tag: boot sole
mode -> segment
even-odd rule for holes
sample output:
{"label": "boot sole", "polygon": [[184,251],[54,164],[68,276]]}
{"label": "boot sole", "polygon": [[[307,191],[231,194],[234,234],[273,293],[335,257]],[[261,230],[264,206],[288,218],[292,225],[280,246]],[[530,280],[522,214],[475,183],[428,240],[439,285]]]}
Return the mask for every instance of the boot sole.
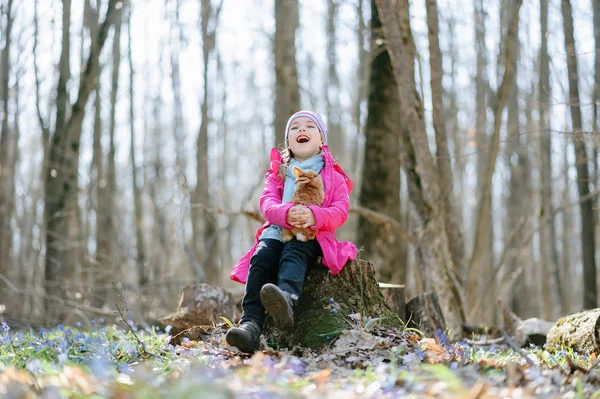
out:
{"label": "boot sole", "polygon": [[236,333],[236,331],[229,330],[226,335],[226,342],[231,346],[235,347],[242,352],[247,353],[255,353],[258,349],[258,345],[254,345],[243,336],[242,334]]}
{"label": "boot sole", "polygon": [[289,306],[286,300],[282,295],[280,290],[274,285],[268,284],[262,287],[260,294],[261,301],[267,312],[272,315],[276,327],[283,329],[292,329],[294,324],[293,316],[290,312]]}

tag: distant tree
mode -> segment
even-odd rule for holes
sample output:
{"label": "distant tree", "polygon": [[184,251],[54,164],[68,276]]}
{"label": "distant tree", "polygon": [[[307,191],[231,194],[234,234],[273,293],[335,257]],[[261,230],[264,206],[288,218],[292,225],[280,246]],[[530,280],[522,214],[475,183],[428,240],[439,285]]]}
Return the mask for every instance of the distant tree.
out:
{"label": "distant tree", "polygon": [[583,131],[580,103],[577,53],[575,44],[572,8],[570,0],[562,0],[562,8],[565,48],[566,52],[569,89],[569,100],[573,131],[572,140],[574,144],[577,175],[577,183],[580,201],[581,227],[581,247],[582,251],[584,288],[583,293],[583,307],[588,309],[597,307],[596,263],[595,258],[595,221],[593,208],[594,200],[589,195],[590,174],[588,167],[588,158]]}
{"label": "distant tree", "polygon": [[[112,16],[117,4],[123,4],[116,0],[109,0],[105,19],[100,28],[96,37],[92,37],[91,46],[87,62],[80,78],[77,101],[72,105],[68,119],[67,112],[68,97],[66,87],[70,74],[69,62],[70,56],[70,16],[71,4],[70,0],[63,0],[62,50],[59,65],[59,81],[57,89],[56,126],[50,142],[48,160],[45,172],[44,196],[45,200],[44,216],[46,227],[46,242],[45,281],[47,293],[53,296],[64,297],[65,291],[63,286],[68,264],[68,248],[66,240],[69,236],[67,212],[74,210],[67,208],[76,205],[77,181],[80,137],[87,100],[98,84],[99,54],[105,42],[112,20]],[[55,302],[46,301],[47,322],[50,323],[62,318],[62,310],[57,307]]]}
{"label": "distant tree", "polygon": [[288,118],[295,112],[300,110],[300,96],[296,58],[296,31],[299,26],[299,17],[298,0],[275,0],[275,33],[274,42],[275,46],[274,50],[275,54],[275,101],[274,105],[275,113],[275,137],[276,141],[283,138],[286,123]]}
{"label": "distant tree", "polygon": [[[8,124],[9,114],[9,80],[11,69],[11,39],[14,19],[13,10],[13,0],[9,0],[0,16],[3,20],[3,28],[2,35],[4,46],[0,53],[0,105],[2,114],[0,124],[0,274],[8,275],[12,267],[12,246],[13,236],[10,222],[13,213],[14,199],[14,167],[15,155],[14,150],[17,144],[14,129],[10,129]],[[2,295],[0,300],[8,300]]]}
{"label": "distant tree", "polygon": [[217,260],[218,249],[217,230],[215,215],[210,212],[211,198],[209,187],[208,129],[210,120],[209,103],[209,94],[211,85],[209,78],[210,57],[215,49],[217,25],[223,2],[222,0],[215,7],[210,0],[201,0],[200,26],[202,37],[202,49],[203,71],[202,79],[203,85],[203,97],[201,101],[201,121],[197,141],[197,182],[194,194],[192,209],[195,253],[198,261],[203,265],[208,283],[218,284],[220,276]]}

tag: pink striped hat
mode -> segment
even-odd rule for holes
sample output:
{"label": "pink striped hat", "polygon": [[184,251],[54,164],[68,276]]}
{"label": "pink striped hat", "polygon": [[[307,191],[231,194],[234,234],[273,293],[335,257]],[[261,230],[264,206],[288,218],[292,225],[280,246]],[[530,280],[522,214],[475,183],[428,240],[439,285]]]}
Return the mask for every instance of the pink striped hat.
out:
{"label": "pink striped hat", "polygon": [[286,125],[284,143],[287,143],[288,135],[291,123],[296,119],[300,117],[306,117],[312,120],[316,124],[318,128],[321,133],[322,140],[324,145],[327,145],[327,128],[322,118],[318,113],[311,111],[306,110],[302,110],[293,114],[289,119]]}

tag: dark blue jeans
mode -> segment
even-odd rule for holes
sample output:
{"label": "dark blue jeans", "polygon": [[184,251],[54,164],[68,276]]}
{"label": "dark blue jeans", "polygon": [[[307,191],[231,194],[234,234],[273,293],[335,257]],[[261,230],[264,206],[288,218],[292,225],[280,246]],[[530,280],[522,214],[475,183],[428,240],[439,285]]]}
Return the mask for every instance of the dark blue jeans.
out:
{"label": "dark blue jeans", "polygon": [[265,310],[260,299],[260,290],[267,283],[275,284],[283,291],[289,292],[294,300],[298,300],[301,294],[308,266],[314,263],[322,253],[320,246],[316,240],[310,240],[306,243],[293,239],[286,244],[275,239],[262,239],[251,259],[245,294],[242,304],[242,311],[241,323],[252,320],[258,323],[262,328],[265,318]]}

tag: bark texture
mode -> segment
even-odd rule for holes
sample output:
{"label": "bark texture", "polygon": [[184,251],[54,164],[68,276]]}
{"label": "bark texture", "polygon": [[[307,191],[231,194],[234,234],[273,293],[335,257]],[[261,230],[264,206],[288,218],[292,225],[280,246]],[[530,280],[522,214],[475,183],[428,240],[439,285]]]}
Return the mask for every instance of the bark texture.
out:
{"label": "bark texture", "polygon": [[159,319],[158,322],[165,326],[171,325],[173,329],[171,332],[172,335],[195,326],[209,326],[223,322],[221,317],[225,317],[231,321],[235,321],[237,312],[236,304],[232,294],[219,287],[212,286],[204,283],[198,283],[185,286],[180,293],[176,312],[172,314]]}
{"label": "bark texture", "polygon": [[[371,62],[368,104],[368,114],[365,132],[364,164],[369,166],[363,168],[359,200],[361,206],[384,214],[396,220],[401,221],[401,205],[400,190],[401,186],[399,133],[397,129],[401,124],[398,112],[399,104],[398,93],[388,52],[376,44],[382,40],[381,24],[377,9],[373,0],[371,27],[373,33],[372,42],[374,56]],[[357,234],[357,245],[363,248],[363,256],[376,264],[379,280],[386,282],[404,283],[406,279],[406,263],[407,245],[389,224],[375,223],[362,215],[359,219]]]}
{"label": "bark texture", "polygon": [[274,41],[275,45],[275,102],[274,106],[275,112],[275,143],[284,138],[285,126],[288,118],[294,113],[300,110],[300,96],[296,58],[296,31],[299,25],[299,9],[298,0],[275,0],[275,12],[276,28]]}
{"label": "bark texture", "polygon": [[[207,282],[218,284],[220,277],[219,268],[217,262],[217,222],[214,215],[206,211],[210,207],[211,201],[209,182],[209,161],[208,152],[209,148],[208,131],[210,121],[209,98],[210,87],[209,76],[210,57],[216,46],[216,28],[222,4],[222,0],[218,6],[214,7],[211,0],[202,0],[200,22],[202,36],[203,72],[203,97],[201,103],[201,121],[197,141],[197,182],[194,194],[192,212],[194,235],[195,254],[197,259],[203,266]],[[196,278],[201,279],[198,274]]]}
{"label": "bark texture", "polygon": [[[10,60],[11,38],[13,22],[13,0],[9,0],[4,11],[0,17],[5,18],[2,34],[4,46],[0,54],[0,101],[2,109],[2,114],[0,124],[0,274],[8,275],[12,267],[12,243],[13,237],[10,222],[13,213],[14,197],[14,183],[13,178],[14,174],[15,150],[17,143],[14,130],[9,129],[8,123],[9,113],[9,80],[11,64]],[[8,300],[2,295],[0,300]]]}
{"label": "bark texture", "polygon": [[437,153],[436,158],[440,184],[441,204],[450,251],[456,275],[459,275],[459,270],[463,269],[464,257],[464,241],[459,216],[454,195],[453,172],[450,154],[448,146],[448,140],[446,126],[446,114],[443,102],[443,87],[442,83],[443,75],[443,63],[439,40],[439,16],[437,0],[427,0],[426,4],[429,46],[430,50],[430,67],[432,102],[432,113]]}
{"label": "bark texture", "polygon": [[[46,233],[46,246],[45,279],[48,292],[55,296],[64,297],[64,290],[61,285],[66,274],[68,248],[64,239],[69,235],[67,219],[65,215],[68,210],[69,201],[77,191],[77,172],[80,136],[86,104],[90,94],[97,86],[99,65],[98,56],[105,42],[118,0],[109,0],[105,19],[92,43],[87,62],[80,79],[77,101],[73,105],[69,119],[65,121],[66,95],[66,82],[70,73],[68,69],[69,51],[69,38],[67,25],[70,25],[70,0],[64,0],[63,29],[63,51],[61,55],[60,69],[57,105],[56,129],[50,143],[48,163],[45,173],[45,210],[44,217],[47,228]],[[46,301],[47,321],[52,322],[61,317],[60,312],[51,302]]]}
{"label": "bark texture", "polygon": [[472,253],[467,267],[468,277],[468,309],[471,310],[475,307],[479,297],[480,278],[485,249],[482,240],[489,230],[491,222],[492,188],[492,181],[500,145],[500,129],[502,122],[502,114],[508,100],[508,96],[514,72],[514,66],[511,61],[514,57],[514,43],[518,30],[519,10],[523,0],[517,0],[511,18],[510,28],[507,33],[505,48],[506,53],[505,60],[505,69],[501,84],[496,95],[494,107],[494,130],[491,138],[490,149],[486,170],[485,179],[482,183],[482,197],[478,208],[476,220],[476,228]]}
{"label": "bark texture", "polygon": [[565,46],[567,59],[567,67],[569,79],[569,98],[573,132],[572,140],[574,144],[577,175],[577,185],[580,198],[587,198],[580,203],[581,226],[580,232],[583,267],[583,282],[584,286],[583,295],[583,307],[588,309],[597,307],[597,297],[595,249],[595,220],[593,208],[594,202],[593,198],[588,198],[590,179],[590,175],[588,167],[588,157],[583,133],[578,84],[578,65],[574,34],[572,8],[570,0],[562,0],[562,8]]}
{"label": "bark texture", "polygon": [[452,334],[451,338],[458,338],[465,318],[463,306],[462,291],[449,250],[443,211],[439,205],[441,201],[441,190],[439,174],[430,151],[425,128],[423,113],[423,103],[416,89],[414,75],[406,66],[412,64],[414,59],[411,55],[413,40],[408,18],[400,16],[396,8],[401,2],[396,4],[391,0],[377,0],[377,7],[382,21],[389,53],[399,94],[400,105],[399,109],[402,120],[402,149],[401,159],[407,175],[409,198],[414,209],[413,238],[415,246],[416,267],[423,270],[427,290],[435,290],[438,296],[446,323]]}

